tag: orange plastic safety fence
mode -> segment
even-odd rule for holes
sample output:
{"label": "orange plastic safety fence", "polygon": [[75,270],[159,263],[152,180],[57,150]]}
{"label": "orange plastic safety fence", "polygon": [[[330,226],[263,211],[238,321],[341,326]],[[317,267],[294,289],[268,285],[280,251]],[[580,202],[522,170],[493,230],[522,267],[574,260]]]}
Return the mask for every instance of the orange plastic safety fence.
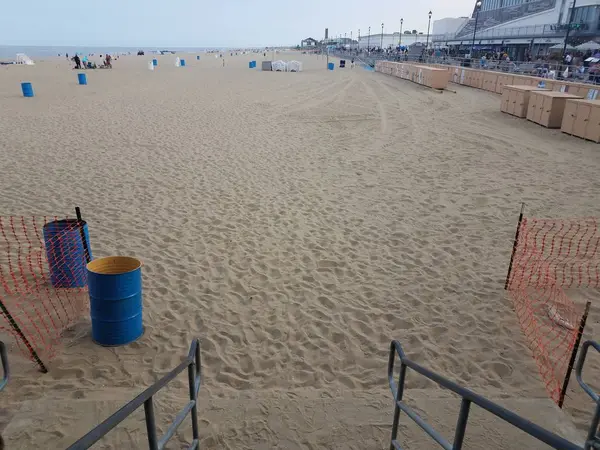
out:
{"label": "orange plastic safety fence", "polygon": [[[0,217],[0,306],[0,333],[4,332],[13,336],[24,355],[32,359],[34,354],[47,361],[55,356],[62,332],[79,320],[88,308],[87,283],[81,281],[86,279],[85,268],[85,256],[82,252],[81,242],[74,242],[74,236],[78,236],[79,226],[75,220],[68,221],[65,227],[44,238],[43,228],[47,223],[59,219],[53,218],[20,217]],[[72,279],[80,281],[77,286],[72,286]]]}
{"label": "orange plastic safety fence", "polygon": [[600,286],[600,238],[598,234],[596,220],[592,218],[560,220],[550,219],[525,219],[521,223],[508,288],[521,328],[532,351],[541,376],[552,399],[558,402],[578,333],[582,313],[565,293],[563,288]]}
{"label": "orange plastic safety fence", "polygon": [[514,263],[519,268],[511,273],[513,280],[521,284],[544,286],[550,282],[565,288],[578,287],[600,287],[600,236],[596,219],[592,218],[562,220],[544,219],[525,219],[521,223],[517,250],[515,254]]}

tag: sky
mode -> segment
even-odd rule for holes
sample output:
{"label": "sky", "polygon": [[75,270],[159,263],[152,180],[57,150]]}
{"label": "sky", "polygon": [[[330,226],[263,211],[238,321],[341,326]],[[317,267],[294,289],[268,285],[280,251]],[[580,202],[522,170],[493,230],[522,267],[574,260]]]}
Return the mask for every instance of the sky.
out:
{"label": "sky", "polygon": [[330,37],[352,32],[355,39],[360,28],[361,36],[366,34],[370,25],[372,34],[379,33],[383,21],[385,34],[400,30],[400,17],[404,19],[403,30],[427,31],[428,11],[432,11],[432,20],[448,17],[470,16],[475,0],[307,0],[295,2],[280,0],[79,0],[30,0],[26,2],[13,0],[0,0],[0,45],[71,46],[180,47],[256,47],[282,45],[297,45],[305,37],[324,38],[324,28],[329,28]]}

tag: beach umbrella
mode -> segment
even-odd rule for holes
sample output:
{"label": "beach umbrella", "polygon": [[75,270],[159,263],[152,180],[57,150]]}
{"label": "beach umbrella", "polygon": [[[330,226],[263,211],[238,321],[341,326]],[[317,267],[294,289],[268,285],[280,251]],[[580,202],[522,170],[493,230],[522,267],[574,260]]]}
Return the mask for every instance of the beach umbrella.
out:
{"label": "beach umbrella", "polygon": [[600,48],[600,44],[594,41],[590,41],[585,43],[584,43],[576,47],[577,50],[586,50],[584,51],[591,50],[599,50]]}
{"label": "beach umbrella", "polygon": [[[561,50],[564,48],[564,44],[557,44],[555,45],[550,47],[551,50]],[[573,50],[576,48],[570,45],[567,45],[566,48],[568,50]]]}

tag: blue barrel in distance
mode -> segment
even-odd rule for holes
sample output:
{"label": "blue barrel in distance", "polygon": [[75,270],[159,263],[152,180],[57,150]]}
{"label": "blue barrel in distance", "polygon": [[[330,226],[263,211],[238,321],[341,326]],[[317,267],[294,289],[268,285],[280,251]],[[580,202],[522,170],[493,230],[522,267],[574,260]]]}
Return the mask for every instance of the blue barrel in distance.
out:
{"label": "blue barrel in distance", "polygon": [[24,97],[34,97],[34,92],[32,86],[33,85],[29,82],[24,82],[22,83],[21,84],[22,92]]}
{"label": "blue barrel in distance", "polygon": [[87,85],[87,79],[86,74],[82,73],[79,73],[78,76],[79,85]]}
{"label": "blue barrel in distance", "polygon": [[328,70],[334,70],[334,63],[328,63]]}
{"label": "blue barrel in distance", "polygon": [[94,260],[87,265],[87,269],[90,303],[90,310],[92,326],[92,337],[95,342],[104,346],[114,346],[123,345],[135,341],[143,334],[142,306],[142,285],[141,262],[135,258],[118,256],[112,256]]}
{"label": "blue barrel in distance", "polygon": [[200,56],[198,54],[197,56],[197,60],[200,60]]}
{"label": "blue barrel in distance", "polygon": [[180,61],[180,65],[181,67],[185,67],[186,64],[185,59],[181,59]]}
{"label": "blue barrel in distance", "polygon": [[157,59],[154,59],[152,60],[153,66],[157,66],[158,64],[158,63]]}
{"label": "blue barrel in distance", "polygon": [[253,65],[253,61],[250,61],[249,63],[249,67],[251,70],[254,66]]}
{"label": "blue barrel in distance", "polygon": [[78,288],[86,286],[87,282],[86,264],[87,262],[85,248],[82,236],[82,228],[90,260],[92,256],[88,228],[85,221],[79,222],[75,219],[66,219],[46,223],[43,228],[43,234],[50,275],[50,282],[54,288]]}

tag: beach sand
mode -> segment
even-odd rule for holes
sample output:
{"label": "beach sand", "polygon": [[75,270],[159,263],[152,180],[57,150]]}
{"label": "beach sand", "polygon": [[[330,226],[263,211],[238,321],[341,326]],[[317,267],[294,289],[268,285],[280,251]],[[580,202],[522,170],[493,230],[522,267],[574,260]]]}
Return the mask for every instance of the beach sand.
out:
{"label": "beach sand", "polygon": [[[260,72],[261,55],[226,56],[226,67],[212,55],[186,55],[187,67],[175,68],[173,56],[160,56],[156,72],[146,69],[151,56],[120,57],[111,71],[87,71],[88,86],[80,86],[66,59],[50,59],[29,67],[0,67],[1,215],[71,215],[79,205],[89,225],[94,256],[127,255],[143,260],[145,335],[125,347],[105,348],[93,344],[87,320],[65,334],[64,347],[44,376],[23,359],[10,340],[13,380],[1,395],[0,422],[9,449],[30,448],[42,440],[44,448],[63,448],[182,361],[194,336],[202,340],[204,382],[200,397],[201,448],[358,448],[387,448],[394,409],[386,372],[390,340],[399,339],[412,359],[492,398],[549,400],[503,287],[521,201],[529,217],[600,216],[600,146],[501,113],[499,95],[452,85],[458,91],[440,93],[361,68],[326,71],[324,58],[296,53],[277,57],[303,61],[303,73]],[[185,373],[157,398],[156,410],[162,430],[185,401],[187,381]],[[565,408],[582,430],[594,407],[572,380]],[[118,439],[132,439],[128,445],[106,441],[104,448],[145,447],[141,410]],[[436,397],[444,395],[434,384],[413,374],[408,377],[406,396]],[[598,337],[600,316],[594,303],[585,337]],[[32,81],[36,96],[27,100],[19,93],[21,81]],[[495,448],[523,448],[522,433]],[[192,435],[187,420],[170,449]],[[596,296],[596,291],[582,291],[580,301]],[[600,364],[590,361],[589,377],[600,369]],[[471,448],[489,448],[489,442],[472,442]],[[258,61],[259,70],[247,69],[250,58]],[[483,429],[474,424],[469,439]],[[429,443],[409,448],[435,448]]]}

